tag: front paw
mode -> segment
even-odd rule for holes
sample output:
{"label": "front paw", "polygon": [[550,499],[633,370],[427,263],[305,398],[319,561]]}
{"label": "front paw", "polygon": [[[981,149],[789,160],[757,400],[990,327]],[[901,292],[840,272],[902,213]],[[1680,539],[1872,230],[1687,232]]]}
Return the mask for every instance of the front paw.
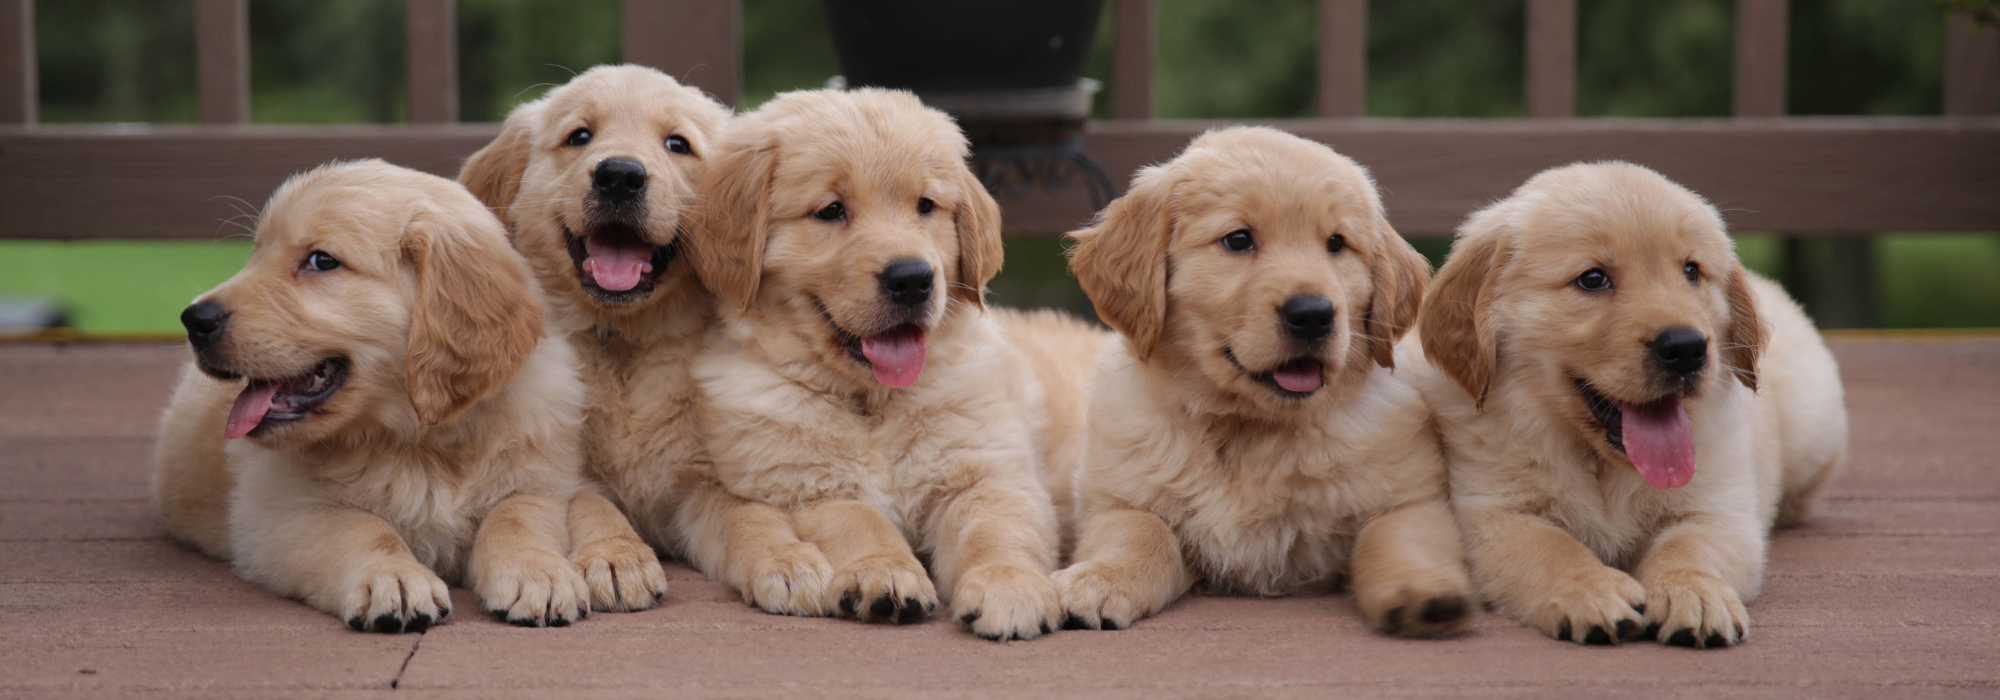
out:
{"label": "front paw", "polygon": [[386,633],[423,632],[434,624],[440,624],[452,612],[448,589],[444,581],[423,565],[409,558],[383,558],[370,563],[348,576],[340,597],[341,607],[337,612],[353,630]]}
{"label": "front paw", "polygon": [[1639,637],[1644,625],[1648,599],[1646,589],[1625,572],[1606,566],[1599,566],[1575,572],[1566,578],[1551,583],[1553,593],[1548,599],[1533,607],[1523,622],[1559,640],[1595,645],[1615,644]]}
{"label": "front paw", "polygon": [[1356,603],[1373,628],[1385,634],[1407,637],[1439,637],[1454,633],[1464,628],[1475,615],[1474,595],[1467,580],[1463,576],[1439,575],[1430,580],[1403,581],[1374,586],[1370,591],[1356,591]]}
{"label": "front paw", "polygon": [[741,591],[746,603],[772,614],[818,617],[832,615],[832,609],[826,605],[830,582],[833,577],[832,568],[817,546],[805,542],[793,542],[774,548],[770,555],[749,563],[747,581]]}
{"label": "front paw", "polygon": [[1129,628],[1136,621],[1154,613],[1171,601],[1150,593],[1161,588],[1159,582],[1148,582],[1132,571],[1095,562],[1083,562],[1054,573],[1052,577],[1064,614],[1061,629],[1119,630]]}
{"label": "front paw", "polygon": [[589,587],[574,564],[552,553],[536,551],[521,551],[498,556],[482,563],[475,590],[486,610],[513,625],[527,627],[564,627],[588,614]]}
{"label": "front paw", "polygon": [[934,611],[938,603],[936,592],[926,572],[911,556],[876,555],[864,558],[835,572],[827,594],[839,596],[834,603],[842,615],[866,622],[888,622],[898,624],[920,621]]}
{"label": "front paw", "polygon": [[652,548],[636,537],[618,536],[586,543],[571,554],[571,560],[586,582],[591,610],[607,612],[627,612],[645,610],[656,606],[668,588],[665,572]]}
{"label": "front paw", "polygon": [[1663,643],[1694,648],[1716,648],[1733,646],[1747,639],[1749,617],[1735,589],[1716,577],[1698,572],[1682,570],[1648,575],[1645,587],[1649,604],[1645,614],[1650,622],[1648,635]]}
{"label": "front paw", "polygon": [[953,615],[977,636],[993,641],[1028,640],[1052,632],[1061,608],[1059,594],[1048,576],[1023,567],[1007,565],[991,565],[969,571],[962,575],[953,593]]}

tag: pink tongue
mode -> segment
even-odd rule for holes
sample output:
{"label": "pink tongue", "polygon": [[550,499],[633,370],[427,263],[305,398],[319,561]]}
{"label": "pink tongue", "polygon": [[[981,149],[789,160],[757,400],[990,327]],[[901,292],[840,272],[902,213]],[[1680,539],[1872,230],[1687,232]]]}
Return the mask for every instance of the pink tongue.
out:
{"label": "pink tongue", "polygon": [[887,333],[862,339],[862,352],[869,361],[875,376],[882,385],[892,388],[908,387],[916,382],[923,368],[926,354],[925,336],[920,329]]}
{"label": "pink tongue", "polygon": [[230,411],[225,429],[225,439],[238,439],[248,434],[258,426],[271,407],[272,401],[279,388],[276,383],[251,383],[239,394]]}
{"label": "pink tongue", "polygon": [[1619,404],[1622,414],[1622,438],[1628,457],[1650,485],[1656,488],[1678,488],[1686,485],[1694,475],[1696,468],[1696,454],[1690,423],[1678,396],[1669,397],[1646,405]]}
{"label": "pink tongue", "polygon": [[1322,384],[1322,365],[1318,360],[1302,359],[1288,362],[1274,370],[1273,379],[1282,388],[1288,391],[1298,393],[1309,393],[1318,389]]}
{"label": "pink tongue", "polygon": [[652,270],[651,260],[652,252],[649,247],[613,244],[600,244],[596,236],[590,236],[585,241],[588,256],[584,261],[583,270],[590,275],[597,286],[608,291],[627,291],[637,286],[642,276]]}

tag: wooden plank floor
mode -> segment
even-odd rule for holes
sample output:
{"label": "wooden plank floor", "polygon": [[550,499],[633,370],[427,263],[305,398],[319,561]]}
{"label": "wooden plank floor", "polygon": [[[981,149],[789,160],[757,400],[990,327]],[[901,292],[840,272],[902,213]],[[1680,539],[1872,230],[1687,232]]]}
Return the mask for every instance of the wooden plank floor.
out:
{"label": "wooden plank floor", "polygon": [[[1816,523],[1776,535],[1765,596],[1749,607],[1756,625],[1752,641],[1738,649],[1700,652],[1649,644],[1590,649],[1552,641],[1491,615],[1454,640],[1405,642],[1368,633],[1344,597],[1262,600],[1198,597],[1120,632],[1063,632],[1033,642],[996,644],[975,639],[942,620],[906,629],[763,615],[687,568],[672,568],[673,587],[662,610],[596,617],[565,629],[525,630],[469,614],[421,635],[354,634],[336,620],[238,581],[220,564],[170,544],[147,498],[151,432],[184,350],[177,345],[0,345],[0,695],[335,697],[387,695],[495,696],[1128,697],[1419,695],[1597,696],[1632,689],[1654,696],[1992,697],[2000,693],[2000,420],[2000,339],[1839,342],[1854,427],[1854,459]],[[468,593],[458,591],[458,610],[477,610]]]}

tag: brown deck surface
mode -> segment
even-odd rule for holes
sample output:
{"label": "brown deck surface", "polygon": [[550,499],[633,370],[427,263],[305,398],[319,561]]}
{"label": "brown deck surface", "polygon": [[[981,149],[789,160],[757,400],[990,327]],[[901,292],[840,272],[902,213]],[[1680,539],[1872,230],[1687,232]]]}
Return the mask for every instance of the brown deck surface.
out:
{"label": "brown deck surface", "polygon": [[[0,344],[0,695],[140,696],[167,693],[251,697],[421,695],[460,696],[743,696],[876,697],[1071,696],[1106,697],[1409,695],[1597,696],[1635,690],[1656,696],[2000,696],[2000,378],[2000,341],[1976,339],[1838,343],[1853,419],[1853,464],[1816,523],[1776,535],[1765,596],[1749,607],[1756,626],[1750,643],[1738,649],[1700,652],[1649,644],[1589,649],[1553,641],[1490,614],[1460,638],[1408,642],[1370,634],[1343,597],[1262,600],[1195,597],[1125,632],[1062,632],[1037,641],[997,644],[979,640],[940,620],[908,629],[764,615],[683,566],[670,569],[675,585],[661,610],[597,616],[565,629],[519,629],[469,614],[420,635],[359,635],[332,618],[238,581],[225,566],[169,544],[147,496],[151,432],[184,350],[177,346]],[[458,610],[477,610],[467,593],[459,591]]]}

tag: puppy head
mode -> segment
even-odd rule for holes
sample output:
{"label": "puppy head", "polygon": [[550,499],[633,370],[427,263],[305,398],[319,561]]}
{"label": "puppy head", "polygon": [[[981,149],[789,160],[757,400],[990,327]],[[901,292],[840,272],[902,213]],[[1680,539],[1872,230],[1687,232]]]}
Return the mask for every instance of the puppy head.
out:
{"label": "puppy head", "polygon": [[949,116],[925,107],[907,91],[865,90],[787,92],[737,121],[722,155],[710,169],[701,189],[704,209],[689,253],[702,280],[749,321],[770,329],[775,343],[781,335],[807,355],[863,384],[905,387],[919,379],[931,335],[946,325],[955,305],[982,306],[986,283],[998,272],[1002,256],[997,205],[965,165],[969,144]]}
{"label": "puppy head", "polygon": [[1694,475],[1694,445],[1684,402],[1691,406],[1716,381],[1738,381],[1755,389],[1757,356],[1765,341],[1744,272],[1717,212],[1697,195],[1650,170],[1630,164],[1613,162],[1565,166],[1536,175],[1506,200],[1473,215],[1461,229],[1451,256],[1433,282],[1420,327],[1426,356],[1478,401],[1485,402],[1502,372],[1520,372],[1520,385],[1535,405],[1557,407],[1594,449],[1614,462],[1632,463],[1655,487],[1681,487]]}
{"label": "puppy head", "polygon": [[538,101],[518,107],[508,118],[501,136],[467,160],[458,180],[502,217],[547,288],[601,311],[622,314],[651,304],[675,260],[695,189],[729,116],[728,110],[696,89],[683,86],[665,74],[649,68],[627,65],[592,68]]}
{"label": "puppy head", "polygon": [[248,436],[271,443],[300,444],[327,439],[358,423],[414,428],[451,419],[510,380],[540,339],[542,311],[524,261],[507,246],[504,228],[477,200],[448,180],[370,160],[329,165],[294,177],[276,191],[263,212],[251,258],[241,272],[197,299],[182,315],[201,370],[221,380],[249,380],[231,408],[226,438]]}
{"label": "puppy head", "polygon": [[1241,127],[1211,132],[1197,139],[1174,161],[1141,171],[1128,194],[1109,205],[1092,227],[1070,234],[1076,242],[1071,267],[1102,318],[1123,334],[1139,359],[1191,369],[1242,405],[1284,413],[1303,401],[1336,394],[1321,388],[1369,371],[1370,364],[1393,367],[1393,343],[1414,323],[1428,271],[1427,263],[1388,224],[1374,186],[1363,167],[1325,146],[1269,128]]}

